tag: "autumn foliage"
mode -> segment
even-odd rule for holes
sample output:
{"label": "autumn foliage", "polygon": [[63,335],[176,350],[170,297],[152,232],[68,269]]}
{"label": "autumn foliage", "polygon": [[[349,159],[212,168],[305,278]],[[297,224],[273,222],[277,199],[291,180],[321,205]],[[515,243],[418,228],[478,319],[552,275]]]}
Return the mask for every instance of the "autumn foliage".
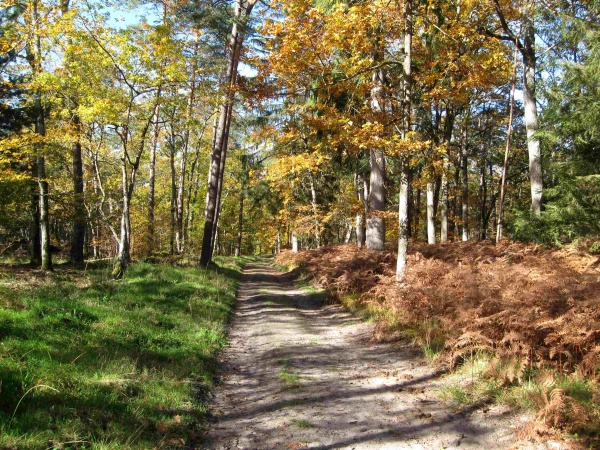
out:
{"label": "autumn foliage", "polygon": [[340,299],[352,294],[365,303],[374,302],[393,312],[404,325],[417,326],[428,321],[437,321],[446,335],[445,355],[454,365],[475,348],[489,350],[501,356],[514,355],[526,360],[528,365],[552,365],[565,372],[578,371],[587,376],[594,374],[600,366],[600,283],[598,279],[597,258],[571,250],[549,250],[542,247],[512,243],[495,246],[490,244],[460,243],[433,246],[415,243],[409,255],[410,266],[404,285],[397,285],[394,280],[395,254],[369,251],[358,251],[350,245],[323,248],[293,255],[287,251],[276,258],[279,263],[294,263]]}

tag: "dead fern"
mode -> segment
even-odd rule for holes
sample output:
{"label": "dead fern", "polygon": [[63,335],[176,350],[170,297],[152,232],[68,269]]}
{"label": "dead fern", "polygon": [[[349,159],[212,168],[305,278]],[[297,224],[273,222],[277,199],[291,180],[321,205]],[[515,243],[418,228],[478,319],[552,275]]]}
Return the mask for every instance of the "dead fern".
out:
{"label": "dead fern", "polygon": [[538,414],[536,420],[556,430],[564,430],[570,433],[575,433],[581,430],[584,425],[588,422],[589,418],[586,409],[574,399],[566,394],[564,390],[560,389],[553,389],[549,395],[544,391],[543,395],[546,405]]}

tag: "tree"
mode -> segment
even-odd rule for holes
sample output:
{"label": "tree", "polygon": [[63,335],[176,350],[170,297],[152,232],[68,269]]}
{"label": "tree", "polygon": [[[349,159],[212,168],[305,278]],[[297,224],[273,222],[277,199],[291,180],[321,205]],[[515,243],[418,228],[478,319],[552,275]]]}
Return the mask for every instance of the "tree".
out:
{"label": "tree", "polygon": [[229,134],[233,112],[233,105],[238,66],[242,52],[242,48],[246,31],[246,27],[256,0],[237,0],[235,8],[234,17],[228,46],[227,63],[225,74],[221,82],[224,98],[219,108],[219,118],[213,142],[213,148],[211,158],[205,214],[205,221],[200,264],[205,267],[211,262],[218,216]]}

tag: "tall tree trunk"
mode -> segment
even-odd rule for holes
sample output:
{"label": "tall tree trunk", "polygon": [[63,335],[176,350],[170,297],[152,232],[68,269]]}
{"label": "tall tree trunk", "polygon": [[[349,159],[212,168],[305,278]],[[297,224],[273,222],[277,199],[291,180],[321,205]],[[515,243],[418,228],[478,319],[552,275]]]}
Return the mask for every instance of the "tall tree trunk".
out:
{"label": "tall tree trunk", "polygon": [[461,152],[461,165],[462,185],[461,208],[462,212],[461,216],[462,222],[462,242],[469,241],[468,207],[468,142],[467,125],[465,122],[463,133],[463,138]]}
{"label": "tall tree trunk", "polygon": [[[366,223],[366,248],[374,250],[383,250],[385,243],[385,223],[384,218],[379,214],[385,210],[386,197],[385,199],[385,157],[382,149],[371,149],[370,154],[370,188],[369,207],[370,211]],[[371,92],[371,107],[374,112],[381,113],[384,109],[383,104],[385,75],[382,69],[375,71],[373,75],[373,86]]]}
{"label": "tall tree trunk", "polygon": [[529,169],[531,193],[531,211],[536,216],[541,216],[543,183],[542,174],[542,165],[539,139],[536,135],[538,125],[536,95],[536,84],[535,80],[536,62],[535,39],[535,25],[534,21],[536,0],[525,0],[522,9],[522,24],[523,41],[521,42],[519,35],[515,35],[509,28],[509,23],[496,2],[496,11],[506,35],[499,38],[506,40],[513,40],[522,57],[523,63],[523,88],[524,114],[529,160]]}
{"label": "tall tree trunk", "polygon": [[[243,219],[244,205],[245,191],[243,188],[240,193],[240,200],[238,212],[238,222],[237,241],[235,251],[235,256],[240,256],[241,254],[242,243],[243,231]],[[279,231],[278,233],[278,240],[279,238]]]}
{"label": "tall tree trunk", "polygon": [[[30,214],[31,218],[30,227],[30,264],[35,267],[39,267],[42,261],[41,252],[40,218],[39,199],[38,186],[37,181],[33,181],[30,186],[31,190],[31,197]],[[31,174],[33,180],[37,180],[38,173],[37,166],[37,158],[34,156],[31,161]]]}
{"label": "tall tree trunk", "polygon": [[356,189],[357,197],[362,209],[356,216],[356,227],[357,245],[359,250],[361,250],[365,244],[366,235],[365,234],[365,213],[364,215],[365,207],[365,181],[363,175],[358,172],[355,176],[355,185]]}
{"label": "tall tree trunk", "polygon": [[[407,259],[409,232],[409,192],[410,188],[409,181],[409,174],[408,157],[405,156],[401,163],[401,167],[399,193],[399,226],[398,251],[396,273],[396,282],[402,282],[404,278]],[[412,105],[411,99],[412,91],[412,40],[413,28],[412,24],[413,20],[412,0],[406,0],[404,14],[405,23],[404,38],[403,87],[403,138],[407,139],[407,134],[410,130]]]}
{"label": "tall tree trunk", "polygon": [[[46,165],[43,144],[35,144],[35,171],[34,176],[37,181],[39,221],[39,257],[42,270],[52,271],[52,259],[50,245],[49,200],[49,190],[46,175]],[[32,5],[31,16],[27,16],[28,20],[29,38],[26,47],[26,58],[34,76],[39,76],[42,71],[42,60],[41,39],[39,29],[38,0],[33,0]],[[39,89],[34,92],[34,103],[33,108],[35,133],[42,137],[46,136],[45,116],[41,91]],[[32,263],[37,257],[35,253],[37,244],[34,240]],[[34,239],[36,233],[32,233]]]}
{"label": "tall tree trunk", "polygon": [[501,183],[500,190],[500,196],[497,219],[497,224],[496,243],[499,243],[503,239],[504,219],[504,208],[506,184],[506,179],[507,175],[509,154],[511,142],[512,128],[514,109],[514,101],[516,86],[517,64],[516,66],[517,54],[517,50],[515,47],[514,61],[513,59],[514,69],[510,97],[509,121],[507,127],[507,133],[505,150]]}
{"label": "tall tree trunk", "polygon": [[[170,218],[170,254],[174,255],[176,250],[175,245],[176,220],[177,200],[176,170],[175,167],[175,147],[174,142],[171,148],[170,157],[171,181]],[[174,141],[175,137],[173,135],[172,138]]]}
{"label": "tall tree trunk", "polygon": [[297,253],[299,250],[298,239],[297,235],[295,231],[292,231],[292,251],[293,253]]}
{"label": "tall tree trunk", "polygon": [[186,113],[186,124],[184,132],[183,141],[182,154],[180,162],[178,183],[177,200],[176,223],[177,223],[176,240],[178,253],[183,253],[185,249],[184,214],[185,185],[186,173],[187,156],[189,148],[191,122],[195,100],[196,82],[196,74],[198,67],[197,61],[199,45],[199,38],[196,33],[194,45],[192,71],[190,83],[190,91],[187,102]]}
{"label": "tall tree trunk", "polygon": [[120,235],[118,249],[118,254],[116,263],[112,273],[113,278],[118,279],[122,278],[130,261],[130,241],[129,222],[130,208],[129,187],[127,169],[127,158],[125,154],[122,158],[121,170],[122,184],[123,207],[121,217]]}
{"label": "tall tree trunk", "polygon": [[444,155],[443,168],[442,178],[441,183],[441,202],[440,219],[441,223],[440,234],[440,243],[448,243],[448,211],[449,207],[448,202],[448,177],[449,163],[447,155]]}
{"label": "tall tree trunk", "polygon": [[84,187],[83,170],[82,149],[81,142],[79,137],[81,129],[79,116],[75,114],[72,120],[77,136],[77,141],[73,144],[72,149],[73,190],[74,194],[74,213],[73,232],[70,253],[71,260],[76,263],[83,263],[84,259],[85,234],[86,226],[86,212],[84,200]]}
{"label": "tall tree trunk", "polygon": [[[69,111],[72,117],[71,122],[78,140],[73,144],[72,149],[73,193],[74,219],[73,217],[73,232],[71,240],[70,259],[75,263],[83,263],[84,259],[85,234],[86,230],[86,212],[84,202],[84,186],[83,173],[82,150],[80,139],[80,132],[81,130],[80,119],[74,108],[73,102],[69,99]],[[70,0],[61,0],[60,4],[63,16],[68,13]],[[68,38],[69,45],[72,45],[72,40]],[[67,56],[67,63],[70,62]]]}
{"label": "tall tree trunk", "polygon": [[318,210],[317,195],[314,183],[313,175],[310,173],[310,178],[311,200],[311,204],[313,212],[314,232],[316,248],[320,248],[321,242],[320,230],[320,226],[318,214]]}
{"label": "tall tree trunk", "polygon": [[[136,179],[142,155],[145,148],[145,143],[147,134],[152,121],[152,116],[147,119],[144,127],[140,135],[140,142],[133,159],[128,150],[129,136],[127,127],[120,136],[122,141],[123,151],[121,159],[122,192],[123,198],[123,207],[121,217],[121,228],[118,249],[117,260],[112,273],[114,279],[118,279],[123,277],[131,259],[131,235],[130,206],[135,187]],[[128,165],[132,165],[129,173]]]}
{"label": "tall tree trunk", "polygon": [[229,131],[227,127],[230,123],[234,97],[234,90],[237,74],[237,69],[244,37],[244,28],[256,1],[251,0],[244,4],[244,0],[237,0],[235,18],[229,40],[228,59],[226,73],[221,85],[225,91],[225,101],[219,106],[220,114],[215,136],[211,159],[205,216],[205,221],[200,264],[205,267],[211,262],[213,249],[213,238],[218,217],[219,199],[220,195],[219,186],[222,190],[222,181],[224,173],[224,165],[227,149]]}
{"label": "tall tree trunk", "polygon": [[536,216],[541,216],[543,182],[542,181],[542,163],[541,158],[540,143],[536,134],[538,127],[535,74],[536,66],[534,12],[534,1],[530,0],[524,14],[524,22],[523,26],[524,32],[524,45],[521,51],[523,59],[524,72],[523,77],[523,92],[525,116],[525,121],[529,159],[529,170],[531,189],[531,211]]}
{"label": "tall tree trunk", "polygon": [[434,205],[435,183],[433,182],[428,182],[427,185],[427,234],[428,244],[436,244],[435,219]]}
{"label": "tall tree trunk", "polygon": [[147,211],[147,221],[148,219],[146,242],[147,248],[146,252],[149,257],[155,249],[155,190],[156,168],[156,159],[160,130],[159,118],[160,114],[160,107],[158,101],[154,113],[153,122],[154,130],[153,128],[152,142],[150,147],[149,170],[149,185]]}

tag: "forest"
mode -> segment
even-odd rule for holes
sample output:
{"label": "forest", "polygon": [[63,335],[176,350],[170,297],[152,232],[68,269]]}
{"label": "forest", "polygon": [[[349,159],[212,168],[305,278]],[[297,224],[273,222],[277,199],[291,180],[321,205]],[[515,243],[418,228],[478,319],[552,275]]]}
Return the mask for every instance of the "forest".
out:
{"label": "forest", "polygon": [[[191,272],[156,274],[156,267],[194,266],[214,275],[210,287],[197,287],[218,296],[209,308],[218,308],[219,324],[226,322],[243,257],[271,254],[281,266],[299,267],[351,308],[360,303],[378,317],[383,309],[399,314],[426,338],[426,351],[445,352],[453,367],[465,361],[466,349],[488,350],[503,342],[502,352],[559,368],[560,373],[583,373],[586,380],[598,379],[600,338],[596,288],[600,233],[600,4],[595,0],[136,0],[123,2],[87,0],[5,0],[0,11],[0,243],[2,319],[0,342],[31,320],[18,311],[34,309],[42,320],[49,311],[32,292],[61,298],[61,283],[79,289],[78,276],[91,277],[104,298],[128,297],[128,285],[108,284],[116,280],[135,284],[148,272],[168,283],[193,283]],[[459,310],[480,312],[486,297],[499,291],[529,299],[528,305],[499,302],[493,307],[527,318],[532,305],[555,319],[570,310],[571,318],[529,334],[507,318],[497,330],[473,322]],[[14,388],[12,400],[0,403],[0,420],[6,413],[9,429],[22,398],[40,383],[16,385],[18,375],[0,384],[0,395]],[[56,307],[77,330],[103,317],[114,326],[109,310],[81,313],[71,303]],[[552,272],[557,252],[579,252],[586,278]],[[213,352],[226,341],[212,324],[205,333],[217,333],[203,351]],[[531,287],[522,270],[539,271],[543,287]],[[477,278],[483,262],[499,272]],[[438,327],[453,330],[433,345]],[[521,364],[507,384],[522,378],[525,368]],[[510,266],[535,260],[535,269]],[[31,300],[14,300],[17,290]],[[82,291],[72,301],[89,301]],[[455,304],[466,299],[474,300],[471,306]],[[573,298],[585,301],[572,309]],[[455,281],[441,281],[450,272]]]}
{"label": "forest", "polygon": [[121,5],[66,1],[58,2],[9,2],[2,12],[2,206],[2,253],[28,256],[32,263],[51,270],[53,251],[79,264],[86,258],[115,258],[121,262],[115,273],[118,277],[132,258],[203,253],[202,264],[207,265],[213,254],[249,254],[271,252],[296,245],[303,249],[352,241],[378,251],[398,242],[402,262],[410,238],[430,242],[514,239],[554,245],[589,239],[589,247],[595,250],[598,231],[598,9],[595,2],[480,1],[315,3],[307,2],[244,3],[144,2]]}

